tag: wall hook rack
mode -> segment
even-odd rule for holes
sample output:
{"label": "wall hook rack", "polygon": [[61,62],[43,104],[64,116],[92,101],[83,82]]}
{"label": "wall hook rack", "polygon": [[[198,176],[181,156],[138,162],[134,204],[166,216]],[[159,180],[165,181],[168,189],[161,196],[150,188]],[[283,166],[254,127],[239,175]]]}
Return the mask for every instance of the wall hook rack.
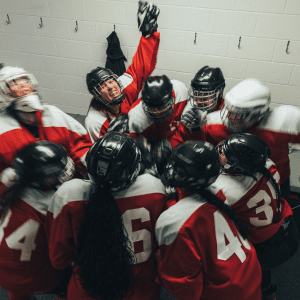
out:
{"label": "wall hook rack", "polygon": [[77,33],[78,29],[78,22],[76,20],[76,25],[75,30]]}
{"label": "wall hook rack", "polygon": [[289,47],[290,41],[288,41],[286,49],[286,53],[288,53],[288,49]]}
{"label": "wall hook rack", "polygon": [[240,50],[241,37],[239,37],[239,42],[238,47]]}
{"label": "wall hook rack", "polygon": [[195,33],[194,43],[196,43],[197,35],[197,33]]}
{"label": "wall hook rack", "polygon": [[10,19],[8,14],[7,13],[7,18],[6,23],[9,24],[11,23]]}
{"label": "wall hook rack", "polygon": [[41,29],[43,26],[43,22],[41,16],[40,18],[40,24],[39,25]]}
{"label": "wall hook rack", "polygon": [[115,30],[115,24],[114,26],[114,32]]}

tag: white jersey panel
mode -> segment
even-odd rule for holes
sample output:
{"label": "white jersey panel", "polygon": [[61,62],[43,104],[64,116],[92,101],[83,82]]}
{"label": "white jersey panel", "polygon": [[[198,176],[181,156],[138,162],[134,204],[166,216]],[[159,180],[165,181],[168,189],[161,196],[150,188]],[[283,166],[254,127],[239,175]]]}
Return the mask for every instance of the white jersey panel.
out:
{"label": "white jersey panel", "polygon": [[164,244],[169,245],[175,240],[181,228],[184,224],[197,209],[207,202],[202,199],[199,194],[193,194],[181,200],[161,214],[156,223],[155,228],[155,235],[159,246]]}
{"label": "white jersey panel", "polygon": [[93,107],[91,106],[87,115],[85,119],[85,126],[93,142],[95,142],[99,137],[101,128],[103,124],[107,119],[107,116],[102,112],[97,110]]}
{"label": "white jersey panel", "polygon": [[126,73],[125,73],[119,77],[117,78],[121,81],[123,89],[124,89],[128,86],[133,82],[133,78],[130,74]]}

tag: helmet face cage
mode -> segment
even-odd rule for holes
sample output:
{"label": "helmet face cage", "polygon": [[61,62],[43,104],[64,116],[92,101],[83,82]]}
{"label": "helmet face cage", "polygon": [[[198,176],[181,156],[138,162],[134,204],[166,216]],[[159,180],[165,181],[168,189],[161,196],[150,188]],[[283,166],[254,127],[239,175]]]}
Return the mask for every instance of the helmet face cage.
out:
{"label": "helmet face cage", "polygon": [[[124,97],[125,97],[124,93],[124,89],[122,84],[117,75],[116,74],[112,74],[110,75],[102,76],[101,80],[96,84],[93,86],[92,90],[92,94],[100,101],[107,106],[110,106],[117,105],[124,101]],[[102,97],[100,92],[103,88],[102,84],[103,86],[108,79],[113,79],[118,83],[121,93],[117,98],[114,98],[112,102],[106,102]]]}
{"label": "helmet face cage", "polygon": [[142,106],[145,113],[149,118],[157,122],[166,120],[166,119],[172,115],[175,102],[174,98],[172,95],[167,102],[162,106],[158,107],[151,107],[147,105],[143,100],[142,102]]}
{"label": "helmet face cage", "polygon": [[249,128],[253,125],[260,121],[260,120],[263,116],[264,112],[266,111],[265,108],[262,112],[263,107],[245,108],[241,108],[230,106],[225,102],[224,105],[220,111],[221,119],[226,127],[233,132],[242,132]]}
{"label": "helmet face cage", "polygon": [[191,86],[189,90],[189,92],[190,102],[193,107],[197,107],[201,110],[210,112],[215,110],[218,103],[218,100],[222,98],[223,94],[224,86],[223,87],[219,87],[213,90],[207,91],[195,89],[195,88]]}

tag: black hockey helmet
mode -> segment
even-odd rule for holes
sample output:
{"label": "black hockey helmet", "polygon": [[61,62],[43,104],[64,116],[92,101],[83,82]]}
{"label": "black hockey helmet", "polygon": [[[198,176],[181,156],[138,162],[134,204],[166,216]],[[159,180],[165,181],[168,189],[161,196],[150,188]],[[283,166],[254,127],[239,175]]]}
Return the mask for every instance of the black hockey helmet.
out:
{"label": "black hockey helmet", "polygon": [[87,154],[86,158],[87,166],[87,170],[90,180],[96,185],[103,186],[108,185],[113,192],[125,189],[128,186],[135,180],[139,173],[140,169],[140,162],[141,156],[140,151],[134,139],[130,136],[124,133],[114,132],[109,132],[95,142]]}
{"label": "black hockey helmet", "polygon": [[234,133],[225,140],[217,145],[217,149],[219,153],[221,164],[222,162],[221,168],[234,174],[253,174],[263,169],[265,165],[268,158],[270,157],[271,153],[270,147],[262,140],[256,136],[251,134],[245,133]]}
{"label": "black hockey helmet", "polygon": [[209,112],[213,111],[216,107],[218,100],[223,97],[223,93],[225,86],[225,80],[222,72],[220,68],[212,68],[208,66],[205,66],[199,70],[194,77],[191,82],[191,86],[189,92],[191,105],[197,107],[202,110],[204,110]]}
{"label": "black hockey helmet", "polygon": [[101,84],[107,80],[111,78],[112,78],[117,82],[122,92],[123,88],[121,81],[119,80],[117,75],[113,73],[110,69],[99,67],[96,68],[91,71],[91,72],[86,75],[86,82],[88,90],[94,96],[105,105],[110,106],[117,105],[124,101],[125,95],[123,91],[118,97],[113,99],[114,100],[110,103],[104,102],[99,91],[101,90]]}
{"label": "black hockey helmet", "polygon": [[144,111],[146,115],[150,118],[155,121],[162,121],[168,118],[172,114],[174,105],[174,98],[172,94],[173,90],[173,86],[170,80],[165,74],[161,76],[151,76],[147,78],[144,84],[141,97]]}
{"label": "black hockey helmet", "polygon": [[171,186],[190,189],[195,191],[201,188],[205,188],[212,184],[218,177],[220,170],[220,164],[217,151],[213,145],[207,142],[197,141],[188,141],[181,144],[175,148],[165,168],[164,176]]}
{"label": "black hockey helmet", "polygon": [[40,141],[27,146],[20,151],[13,161],[13,166],[20,182],[28,186],[39,189],[52,188],[60,184],[73,178],[75,171],[74,161],[69,157],[65,148],[58,144],[47,141]]}

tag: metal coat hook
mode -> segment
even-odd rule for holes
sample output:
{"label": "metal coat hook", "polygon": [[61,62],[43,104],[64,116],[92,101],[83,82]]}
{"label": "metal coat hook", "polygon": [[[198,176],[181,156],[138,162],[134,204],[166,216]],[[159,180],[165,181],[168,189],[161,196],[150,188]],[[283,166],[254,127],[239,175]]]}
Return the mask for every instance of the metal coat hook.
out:
{"label": "metal coat hook", "polygon": [[239,37],[239,41],[238,48],[240,48],[241,37]]}
{"label": "metal coat hook", "polygon": [[286,53],[288,53],[288,49],[289,47],[290,41],[288,41],[286,49]]}
{"label": "metal coat hook", "polygon": [[195,33],[195,36],[194,43],[196,43],[197,33]]}
{"label": "metal coat hook", "polygon": [[115,24],[114,26],[114,32],[115,30]]}
{"label": "metal coat hook", "polygon": [[40,18],[40,24],[39,25],[41,29],[43,26],[43,22],[41,16]]}
{"label": "metal coat hook", "polygon": [[11,22],[9,18],[9,15],[7,13],[7,19],[6,23],[8,24],[12,23]]}
{"label": "metal coat hook", "polygon": [[77,33],[78,29],[78,22],[76,20],[76,25],[75,30]]}

